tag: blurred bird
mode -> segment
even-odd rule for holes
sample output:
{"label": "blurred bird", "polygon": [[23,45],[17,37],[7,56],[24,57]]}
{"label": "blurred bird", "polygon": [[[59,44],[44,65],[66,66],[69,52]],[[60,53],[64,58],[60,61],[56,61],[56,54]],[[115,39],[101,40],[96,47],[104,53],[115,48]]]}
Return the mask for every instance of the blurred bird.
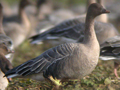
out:
{"label": "blurred bird", "polygon": [[30,23],[25,12],[25,7],[29,5],[30,4],[29,0],[21,0],[19,6],[19,15],[17,16],[12,16],[8,18],[7,16],[7,18],[5,17],[3,22],[4,28],[6,35],[8,35],[13,41],[14,47],[16,48],[18,46],[26,39],[30,32],[31,28]]}
{"label": "blurred bird", "polygon": [[7,46],[4,44],[0,44],[0,90],[5,90],[6,86],[7,88],[8,82],[9,81],[11,81],[11,78],[8,79],[8,81],[6,77],[2,77],[4,76],[4,72],[5,73],[9,70],[13,68],[11,64],[7,58],[5,56],[6,54],[14,52],[10,50],[9,50]]}
{"label": "blurred bird", "polygon": [[114,73],[117,78],[120,79],[117,73],[117,70],[120,64],[120,36],[116,36],[111,38],[110,38],[106,40],[103,44],[99,45],[101,46],[100,57],[100,59],[105,61],[109,60],[113,60],[114,62]]}
{"label": "blurred bird", "polygon": [[[48,42],[46,43],[49,43],[53,45],[57,45],[63,43],[76,42],[80,42],[82,41],[84,37],[84,32],[83,34],[85,27],[85,22],[84,18],[86,17],[83,17],[79,16],[79,17],[72,19],[64,21],[57,25],[41,33],[30,38],[31,40],[31,44],[40,44],[46,41]],[[106,39],[120,34],[118,32],[116,29],[112,24],[108,23],[101,22],[95,21],[95,30],[97,37],[98,40],[101,45]],[[105,18],[102,16],[101,16],[101,17]],[[99,3],[101,3],[100,1]]]}
{"label": "blurred bird", "polygon": [[[12,39],[5,34],[2,23],[3,19],[3,14],[2,10],[3,12],[3,8],[0,2],[0,44],[5,44],[9,49],[14,51],[14,48]],[[7,54],[6,57],[6,58],[12,62],[13,57],[13,53],[9,53],[11,54]]]}
{"label": "blurred bird", "polygon": [[94,31],[94,19],[99,15],[105,13],[109,13],[109,11],[108,11],[102,7],[102,5],[96,3],[89,5],[88,12],[86,18],[85,33],[85,37],[83,42],[81,43],[70,43],[62,44],[58,46],[52,48],[46,51],[39,56],[24,63],[8,71],[5,75],[5,76],[9,78],[16,77],[24,77],[31,78],[37,80],[44,80],[44,78],[45,78],[53,82],[55,85],[60,86],[62,81],[62,80],[67,79],[65,80],[72,79],[80,79],[89,74],[93,71],[96,66],[98,62],[99,54],[100,47]]}

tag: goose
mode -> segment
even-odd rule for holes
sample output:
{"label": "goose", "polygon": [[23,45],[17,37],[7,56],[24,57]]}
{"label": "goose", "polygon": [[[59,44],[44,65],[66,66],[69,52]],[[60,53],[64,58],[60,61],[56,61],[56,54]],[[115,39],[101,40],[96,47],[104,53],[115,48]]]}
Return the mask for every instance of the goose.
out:
{"label": "goose", "polygon": [[117,70],[120,64],[120,34],[119,36],[115,36],[106,40],[105,42],[100,45],[101,46],[100,57],[99,56],[100,59],[105,61],[109,60],[113,60],[114,62],[114,73],[117,78],[120,79],[117,73]]}
{"label": "goose", "polygon": [[6,78],[21,77],[31,78],[35,80],[39,80],[41,81],[45,79],[52,81],[55,85],[59,87],[61,85],[61,81],[65,79],[69,80],[70,79],[80,79],[89,74],[93,71],[96,66],[98,62],[100,48],[94,29],[94,19],[99,15],[104,13],[108,13],[110,12],[105,9],[104,9],[102,5],[95,3],[94,3],[90,5],[87,12],[85,28],[85,37],[82,43],[68,43],[59,45],[50,49],[49,49],[37,57],[26,62],[12,69],[5,73]]}
{"label": "goose", "polygon": [[[30,40],[31,40],[31,44],[40,44],[45,42],[46,40],[46,42],[51,44],[54,45],[58,45],[62,43],[71,42],[80,42],[82,41],[84,37],[84,33],[83,32],[85,28],[84,18],[78,17],[76,18],[64,21],[57,25],[49,29],[44,32],[31,37]],[[113,37],[120,34],[119,33],[117,30],[112,24],[108,23],[101,22],[97,21],[95,21],[95,30],[97,37],[98,40],[101,45],[107,38]]]}
{"label": "goose", "polygon": [[21,44],[26,38],[27,36],[30,32],[30,23],[24,10],[26,6],[28,6],[30,4],[29,0],[21,0],[19,6],[19,16],[15,16],[7,18],[4,18],[3,23],[4,30],[7,36],[9,36],[13,41],[14,46],[15,48]]}
{"label": "goose", "polygon": [[[7,46],[9,49],[14,51],[14,47],[12,39],[6,35],[6,33],[4,31],[2,23],[3,19],[3,14],[2,10],[3,12],[3,8],[0,2],[0,44],[4,44],[7,45]],[[6,57],[9,61],[10,59],[10,62],[12,62],[14,54],[12,53],[8,54],[7,53]]]}
{"label": "goose", "polygon": [[6,86],[7,88],[8,82],[9,81],[11,81],[11,79],[6,79],[8,78],[2,76],[4,76],[4,73],[13,68],[10,62],[5,56],[6,54],[11,53],[11,49],[10,51],[7,46],[4,44],[0,44],[0,90],[5,90]]}

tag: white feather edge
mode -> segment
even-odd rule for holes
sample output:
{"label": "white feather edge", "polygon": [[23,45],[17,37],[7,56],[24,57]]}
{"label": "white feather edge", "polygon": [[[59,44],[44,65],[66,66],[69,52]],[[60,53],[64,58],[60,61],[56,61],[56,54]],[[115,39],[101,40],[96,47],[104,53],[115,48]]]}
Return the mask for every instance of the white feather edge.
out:
{"label": "white feather edge", "polygon": [[4,56],[8,59],[11,58],[11,53]]}
{"label": "white feather edge", "polygon": [[[69,43],[74,43],[78,41],[76,40],[63,37],[59,37],[49,36],[45,39],[48,40],[54,40],[52,41],[57,40],[59,40],[55,42],[57,42],[66,43],[64,42]],[[43,41],[39,39],[40,40],[35,40],[30,43],[32,44],[43,44],[44,39]]]}
{"label": "white feather edge", "polygon": [[99,59],[101,60],[108,61],[106,60],[111,60],[118,59],[118,58],[110,56],[100,56]]}
{"label": "white feather edge", "polygon": [[8,76],[7,77],[7,78],[11,78],[16,77],[21,75],[17,74],[13,74]]}

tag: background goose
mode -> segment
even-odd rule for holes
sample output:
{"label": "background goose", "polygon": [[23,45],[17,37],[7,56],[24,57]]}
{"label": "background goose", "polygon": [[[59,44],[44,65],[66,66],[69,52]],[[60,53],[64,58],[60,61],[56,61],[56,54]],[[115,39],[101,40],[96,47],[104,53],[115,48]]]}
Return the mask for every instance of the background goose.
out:
{"label": "background goose", "polygon": [[[37,34],[42,32],[40,31],[44,32],[43,31],[47,30],[47,29],[52,27],[58,23],[69,18],[77,16],[73,13],[73,12],[69,10],[64,8],[65,9],[60,8],[56,10],[53,11],[52,9],[54,6],[52,5],[51,7],[52,1],[50,0],[37,0],[37,13],[38,17],[34,15],[36,17],[32,18],[31,17],[31,21],[32,23],[34,19],[35,21],[36,22],[32,24],[32,26],[34,30],[30,36],[36,35]],[[49,12],[49,16],[48,14]]]}
{"label": "background goose", "polygon": [[104,61],[109,60],[114,60],[114,73],[117,78],[120,79],[118,76],[117,71],[118,68],[120,64],[120,36],[116,36],[111,38],[110,38],[106,40],[103,44],[101,44],[100,58],[102,60],[106,60]]}
{"label": "background goose", "polygon": [[[78,14],[75,13],[70,9],[71,10],[59,7],[59,5],[56,5],[59,3],[55,3],[56,6],[54,7],[56,8],[53,12],[48,15],[47,15],[46,19],[48,20],[40,21],[38,25],[36,25],[36,32],[32,32],[35,33],[30,36],[32,36],[39,33],[46,31],[50,28],[54,26],[55,25],[56,25],[61,22],[67,19],[72,18],[77,16]],[[38,0],[39,3],[37,4],[41,6],[38,8],[44,9],[43,10],[47,8],[41,7],[42,3],[43,5],[43,1],[44,3],[48,0]],[[87,0],[87,6],[91,5],[90,4],[95,2],[95,0]],[[85,19],[85,15],[86,14],[80,16],[82,19],[84,17]],[[41,16],[41,13],[40,14]]]}
{"label": "background goose", "polygon": [[[69,42],[80,42],[82,41],[84,37],[84,33],[83,32],[85,27],[84,18],[81,19],[81,16],[74,19],[68,20],[67,20],[57,25],[52,28],[49,29],[44,32],[34,36],[29,39],[31,39],[31,43],[34,44],[40,44],[45,41],[46,41],[54,45],[57,44],[59,44]],[[120,34],[118,32],[116,29],[112,24],[108,23],[100,22],[96,21],[95,24],[95,30],[99,43],[101,44],[108,38],[113,37]],[[103,17],[102,15],[101,17]]]}
{"label": "background goose", "polygon": [[[48,30],[55,25],[56,25],[65,20],[71,18],[75,17],[79,14],[77,14],[72,11],[68,9],[62,8],[60,8],[53,11],[53,12],[48,15],[47,14],[47,18],[45,18],[49,20],[40,21],[38,25],[34,25],[38,27],[34,28],[36,29],[36,33],[34,29],[34,33],[33,31],[32,34],[29,36],[32,36],[36,34],[44,32]],[[99,21],[106,22],[107,18],[106,20],[107,17],[106,16],[103,20],[103,17],[106,15],[102,15],[102,17],[100,14],[99,18],[96,19]],[[86,4],[87,3],[86,7],[87,6],[88,7],[91,3],[95,3],[97,1],[95,0],[87,0]],[[82,14],[84,15],[80,15],[79,18],[81,18],[81,22],[83,18],[84,21],[86,14]],[[41,4],[39,5],[44,4],[42,3],[46,1],[44,0],[43,1],[41,0],[40,1],[38,0],[40,2],[37,4]],[[103,1],[99,0],[98,3],[102,4]],[[52,41],[54,44],[58,42],[54,42]],[[63,41],[63,43],[65,42],[67,41]],[[45,9],[44,7],[43,10]],[[80,11],[79,9],[78,11]],[[40,43],[42,43],[41,41]],[[33,23],[33,20],[32,21]]]}
{"label": "background goose", "polygon": [[[5,56],[6,54],[11,53],[11,49],[10,51],[5,44],[0,44],[0,90],[5,90],[6,86],[7,88],[8,82],[8,81],[6,77],[2,77],[4,76],[4,73],[13,68],[11,64],[7,58]],[[9,78],[9,80],[10,80],[10,79]]]}
{"label": "background goose", "polygon": [[58,79],[59,81],[63,80],[64,79],[80,79],[89,74],[93,71],[96,66],[98,62],[99,53],[100,47],[99,49],[99,44],[96,37],[94,30],[94,21],[95,17],[101,14],[105,13],[109,13],[110,12],[106,10],[99,4],[95,3],[90,5],[88,11],[86,19],[85,36],[84,41],[81,43],[72,43],[62,44],[58,46],[52,48],[46,51],[42,54],[39,56],[24,63],[18,66],[13,69],[8,71],[5,75],[6,76],[9,78],[12,77],[26,77],[38,80],[44,80],[43,75],[44,73],[44,77],[50,80],[56,84],[56,85],[60,85],[60,82],[58,83],[56,83],[55,79]]}
{"label": "background goose", "polygon": [[27,0],[21,0],[19,6],[19,15],[15,17],[16,16],[8,17],[10,18],[5,18],[3,23],[5,32],[13,41],[14,46],[15,48],[19,45],[25,40],[27,36],[30,32],[30,23],[24,10],[26,6],[30,4],[31,3]]}
{"label": "background goose", "polygon": [[[14,50],[14,48],[13,43],[11,38],[7,36],[6,35],[4,31],[2,23],[3,19],[3,15],[2,8],[3,10],[1,3],[0,4],[0,44],[5,44],[9,49]],[[6,56],[7,60],[8,58],[11,62],[13,58],[13,53],[9,53],[11,54],[7,54]]]}

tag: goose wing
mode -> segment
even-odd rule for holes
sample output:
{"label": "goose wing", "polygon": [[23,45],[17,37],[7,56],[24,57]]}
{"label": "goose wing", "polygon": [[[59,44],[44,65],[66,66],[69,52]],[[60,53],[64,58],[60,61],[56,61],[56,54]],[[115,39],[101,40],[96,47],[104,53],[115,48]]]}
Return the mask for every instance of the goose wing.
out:
{"label": "goose wing", "polygon": [[79,18],[74,18],[76,19],[68,20],[66,21],[61,23],[54,27],[40,34],[34,36],[29,39],[31,39],[31,43],[33,44],[37,43],[34,41],[38,41],[38,42],[51,38],[49,37],[56,39],[54,38],[62,37],[60,36],[73,39],[78,39],[80,35],[81,31],[85,30],[84,29],[84,25],[83,21],[79,20]]}
{"label": "goose wing", "polygon": [[63,60],[64,58],[64,60],[69,57],[71,56],[72,52],[72,45],[70,44],[63,44],[61,45],[60,45],[56,47],[50,49],[46,51],[42,54],[39,56],[24,63],[8,71],[5,75],[6,76],[9,78],[19,76],[25,76],[38,73],[41,73],[45,70],[53,63],[59,60]]}
{"label": "goose wing", "polygon": [[120,36],[117,36],[110,38],[107,40],[102,44],[101,45],[100,58],[102,60],[111,60],[120,58]]}

